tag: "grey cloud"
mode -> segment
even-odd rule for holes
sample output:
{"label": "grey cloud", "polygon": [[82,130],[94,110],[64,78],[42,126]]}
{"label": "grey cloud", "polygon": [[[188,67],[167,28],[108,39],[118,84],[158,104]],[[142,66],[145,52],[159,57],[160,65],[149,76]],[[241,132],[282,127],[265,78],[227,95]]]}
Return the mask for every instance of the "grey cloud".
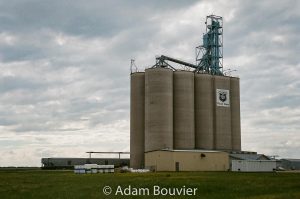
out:
{"label": "grey cloud", "polygon": [[33,59],[39,59],[45,56],[41,53],[43,52],[39,49],[32,46],[22,47],[21,46],[17,47],[13,47],[9,46],[11,47],[0,47],[2,61],[6,62],[15,61],[19,61]]}
{"label": "grey cloud", "polygon": [[127,29],[128,27],[141,26],[145,24],[145,19],[154,13],[186,7],[197,1],[177,1],[170,3],[167,1],[145,1],[141,3],[140,1],[111,1],[105,0],[84,2],[86,1],[51,1],[51,4],[47,1],[29,0],[20,2],[15,0],[10,2],[2,3],[2,9],[3,13],[0,21],[4,29],[13,31],[20,30],[29,31],[42,29],[46,27],[56,30],[65,32],[69,34],[92,36],[111,36],[118,33],[122,29]]}
{"label": "grey cloud", "polygon": [[264,101],[260,106],[262,108],[267,108],[284,107],[288,106],[291,108],[300,108],[300,103],[299,105],[300,99],[300,95],[296,93],[287,93],[286,95],[282,95],[271,97],[271,98]]}
{"label": "grey cloud", "polygon": [[0,78],[0,92],[3,93],[8,92],[6,91],[21,90],[34,90],[44,88],[45,84],[44,86],[42,82],[35,82],[31,80],[17,77],[7,76],[8,77],[4,77]]}
{"label": "grey cloud", "polygon": [[[293,43],[295,47],[299,49],[299,45],[295,42],[296,40],[295,33],[299,32],[300,28],[298,21],[299,21],[300,17],[299,13],[295,11],[299,5],[299,1],[292,1],[284,2],[276,1],[275,5],[270,10],[270,1],[261,1],[253,3],[252,1],[240,1],[240,7],[236,10],[234,18],[226,24],[226,32],[225,36],[227,48],[229,48],[228,55],[236,56],[234,54],[241,50],[245,51],[250,57],[254,53],[258,56],[260,51],[268,52],[277,51],[279,55],[284,50],[289,50],[288,46]],[[277,34],[282,35],[287,39],[286,44],[286,48],[281,48],[276,43],[271,41],[272,36]],[[233,55],[229,53],[233,51]],[[272,56],[267,58],[272,59]],[[292,49],[290,53],[293,53]]]}

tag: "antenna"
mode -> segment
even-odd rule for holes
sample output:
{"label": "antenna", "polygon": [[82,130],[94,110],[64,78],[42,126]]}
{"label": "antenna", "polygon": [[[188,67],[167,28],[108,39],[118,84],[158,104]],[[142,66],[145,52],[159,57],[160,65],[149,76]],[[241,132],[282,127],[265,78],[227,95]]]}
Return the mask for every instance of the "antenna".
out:
{"label": "antenna", "polygon": [[[131,59],[130,71],[132,75],[133,72],[138,72],[138,69],[135,63],[135,60],[133,59]],[[135,70],[136,71],[133,71],[133,67]]]}

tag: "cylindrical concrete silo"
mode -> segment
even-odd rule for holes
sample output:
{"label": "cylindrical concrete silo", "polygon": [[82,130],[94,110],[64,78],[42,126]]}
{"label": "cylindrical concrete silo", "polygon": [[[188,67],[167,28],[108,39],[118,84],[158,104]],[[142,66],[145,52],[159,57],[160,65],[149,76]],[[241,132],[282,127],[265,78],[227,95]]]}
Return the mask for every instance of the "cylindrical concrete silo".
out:
{"label": "cylindrical concrete silo", "polygon": [[211,75],[205,74],[195,74],[195,144],[197,149],[214,149],[213,121],[214,116],[213,112],[214,99],[213,96],[213,80]]}
{"label": "cylindrical concrete silo", "polygon": [[174,115],[173,122],[174,131],[173,135],[174,141],[174,149],[195,149],[195,138],[194,105],[194,73],[186,71],[175,71],[173,74],[173,111]]}
{"label": "cylindrical concrete silo", "polygon": [[231,120],[232,140],[232,150],[237,151],[241,151],[241,132],[240,113],[240,93],[239,78],[233,77],[231,78],[230,79],[230,86],[231,94],[230,92],[231,98]]}
{"label": "cylindrical concrete silo", "polygon": [[231,111],[230,102],[231,98],[230,93],[230,77],[220,76],[214,76],[214,89],[215,101],[214,105],[215,107],[215,119],[214,123],[215,127],[215,149],[220,150],[230,150],[232,149],[231,138]]}
{"label": "cylindrical concrete silo", "polygon": [[151,69],[146,69],[145,72],[145,152],[150,151],[162,149],[173,149],[173,71],[169,69],[163,68],[155,68]]}
{"label": "cylindrical concrete silo", "polygon": [[144,148],[145,144],[144,143],[144,125],[145,105],[144,107],[145,101],[145,73],[139,73],[135,73],[131,74],[131,80],[130,103],[130,166],[136,169],[144,167]]}

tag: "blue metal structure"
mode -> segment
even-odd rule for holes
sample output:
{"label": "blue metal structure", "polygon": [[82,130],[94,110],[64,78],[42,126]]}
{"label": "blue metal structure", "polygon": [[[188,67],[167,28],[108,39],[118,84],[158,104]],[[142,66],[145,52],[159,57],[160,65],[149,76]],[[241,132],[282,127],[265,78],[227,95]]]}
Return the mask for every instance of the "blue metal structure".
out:
{"label": "blue metal structure", "polygon": [[203,44],[197,47],[196,48],[196,62],[197,67],[196,72],[200,72],[207,73],[214,75],[223,75],[223,21],[222,17],[213,15],[211,15],[206,17],[206,32],[203,36]]}

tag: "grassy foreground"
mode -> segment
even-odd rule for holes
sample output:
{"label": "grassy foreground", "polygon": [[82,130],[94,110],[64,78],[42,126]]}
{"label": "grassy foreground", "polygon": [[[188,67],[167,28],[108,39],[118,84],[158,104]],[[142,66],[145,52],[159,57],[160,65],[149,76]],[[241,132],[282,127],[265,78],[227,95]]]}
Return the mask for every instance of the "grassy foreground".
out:
{"label": "grassy foreground", "polygon": [[[188,172],[170,173],[166,172],[156,173],[143,173],[145,174],[131,173],[99,174],[75,174],[71,171],[55,171],[33,170],[0,170],[0,198],[6,199],[13,198],[96,198],[190,198],[211,198],[215,199],[234,198],[269,199],[288,198],[300,198],[300,173],[243,173],[221,172]],[[154,196],[152,190],[155,185],[165,188],[193,188],[197,188],[196,195],[192,196],[182,195],[178,196]],[[118,185],[124,189],[129,187],[134,188],[149,188],[150,195],[131,196],[125,195],[115,195]],[[113,193],[107,196],[102,192],[104,186],[110,186]]]}

